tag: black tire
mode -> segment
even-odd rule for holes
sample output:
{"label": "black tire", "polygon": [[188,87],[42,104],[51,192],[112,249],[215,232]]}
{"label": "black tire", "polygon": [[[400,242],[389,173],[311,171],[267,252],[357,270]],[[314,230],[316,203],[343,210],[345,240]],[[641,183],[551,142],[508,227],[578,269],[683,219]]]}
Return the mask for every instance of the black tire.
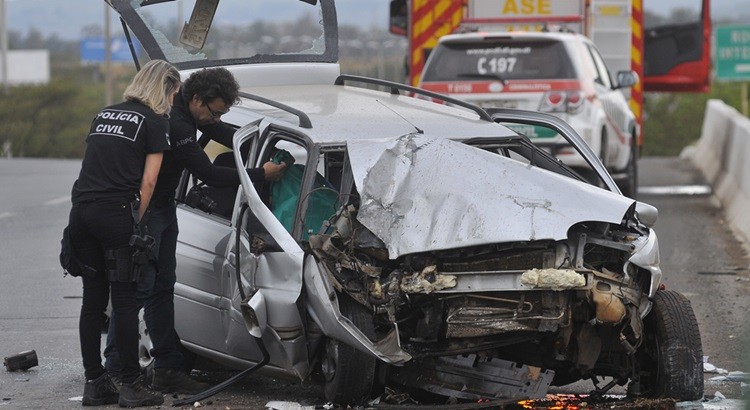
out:
{"label": "black tire", "polygon": [[626,175],[625,179],[619,182],[618,185],[623,194],[628,197],[633,199],[637,199],[638,171],[637,158],[638,160],[638,150],[636,136],[633,135],[631,146],[631,153],[630,158],[624,172]]}
{"label": "black tire", "polygon": [[[323,375],[325,380],[324,389],[326,400],[338,404],[360,404],[370,397],[374,385],[377,363],[376,357],[347,345],[330,337],[326,342],[321,365]],[[354,325],[370,338],[374,337],[374,327],[371,313],[365,307],[346,295],[339,295],[339,307],[342,314],[351,320]]]}
{"label": "black tire", "polygon": [[644,342],[637,354],[641,372],[639,393],[648,398],[671,398],[677,400],[697,400],[702,398],[704,389],[701,339],[697,321],[688,299],[678,292],[666,290],[657,292],[654,298],[652,310],[644,321]]}

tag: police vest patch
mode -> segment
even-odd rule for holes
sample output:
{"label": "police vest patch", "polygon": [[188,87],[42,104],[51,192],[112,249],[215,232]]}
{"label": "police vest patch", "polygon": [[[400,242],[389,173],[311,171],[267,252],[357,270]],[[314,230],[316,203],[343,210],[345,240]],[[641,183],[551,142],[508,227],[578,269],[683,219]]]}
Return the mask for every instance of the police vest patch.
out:
{"label": "police vest patch", "polygon": [[141,126],[146,116],[137,112],[112,109],[105,109],[97,115],[94,124],[93,130],[90,135],[102,135],[113,136],[135,141]]}

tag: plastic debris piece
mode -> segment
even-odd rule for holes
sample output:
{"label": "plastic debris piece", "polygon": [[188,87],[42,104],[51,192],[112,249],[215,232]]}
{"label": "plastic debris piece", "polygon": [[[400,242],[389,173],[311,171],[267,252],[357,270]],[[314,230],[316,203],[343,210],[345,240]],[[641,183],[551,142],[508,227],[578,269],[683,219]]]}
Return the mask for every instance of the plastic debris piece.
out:
{"label": "plastic debris piece", "polygon": [[703,362],[704,373],[712,373],[721,374],[725,375],[730,373],[725,369],[721,368],[720,368],[706,361],[706,357],[704,357],[704,364]]}
{"label": "plastic debris piece", "polygon": [[26,370],[30,368],[38,365],[38,360],[36,352],[33,350],[29,350],[10,356],[4,358],[4,365],[7,371]]}

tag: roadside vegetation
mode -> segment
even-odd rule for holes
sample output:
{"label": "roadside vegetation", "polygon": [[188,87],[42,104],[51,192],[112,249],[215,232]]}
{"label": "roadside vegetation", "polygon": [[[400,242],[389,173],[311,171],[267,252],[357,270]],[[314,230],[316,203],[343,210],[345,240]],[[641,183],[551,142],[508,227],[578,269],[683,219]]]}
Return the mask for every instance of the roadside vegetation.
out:
{"label": "roadside vegetation", "polygon": [[724,83],[714,82],[711,86],[711,91],[707,93],[646,93],[644,100],[644,123],[643,128],[644,142],[641,156],[677,156],[683,148],[697,141],[701,135],[703,120],[706,104],[709,99],[719,99],[739,110],[741,106],[740,88],[737,83]]}
{"label": "roadside vegetation", "polygon": [[[24,37],[14,32],[9,37],[10,49],[23,49],[46,48],[50,50],[51,70],[51,82],[45,85],[28,85],[11,87],[5,92],[0,88],[0,153],[5,156],[26,157],[82,158],[85,147],[84,139],[93,116],[105,105],[105,87],[102,66],[81,66],[78,54],[78,43],[61,41],[55,37],[45,38],[32,30]],[[644,135],[643,156],[676,156],[685,147],[697,140],[700,136],[705,107],[707,99],[720,99],[739,110],[740,104],[739,86],[732,83],[713,83],[710,93],[647,93],[644,104]],[[341,26],[341,39],[362,39],[341,42],[340,49],[342,72],[405,82],[405,40],[371,28],[366,32],[358,27]],[[114,103],[119,101],[125,87],[135,73],[132,65],[112,65],[113,82],[112,95]]]}

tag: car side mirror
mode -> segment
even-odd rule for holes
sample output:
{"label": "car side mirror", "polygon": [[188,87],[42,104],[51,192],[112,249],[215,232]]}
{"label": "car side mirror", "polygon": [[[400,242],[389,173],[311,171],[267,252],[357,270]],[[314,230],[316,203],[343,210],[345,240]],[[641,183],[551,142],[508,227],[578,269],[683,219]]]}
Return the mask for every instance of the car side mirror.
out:
{"label": "car side mirror", "polygon": [[617,83],[616,88],[627,88],[632,87],[638,83],[638,76],[636,72],[627,70],[617,71]]}
{"label": "car side mirror", "polygon": [[636,212],[638,216],[639,221],[651,229],[655,224],[657,220],[658,216],[658,209],[651,205],[638,201],[636,203]]}

